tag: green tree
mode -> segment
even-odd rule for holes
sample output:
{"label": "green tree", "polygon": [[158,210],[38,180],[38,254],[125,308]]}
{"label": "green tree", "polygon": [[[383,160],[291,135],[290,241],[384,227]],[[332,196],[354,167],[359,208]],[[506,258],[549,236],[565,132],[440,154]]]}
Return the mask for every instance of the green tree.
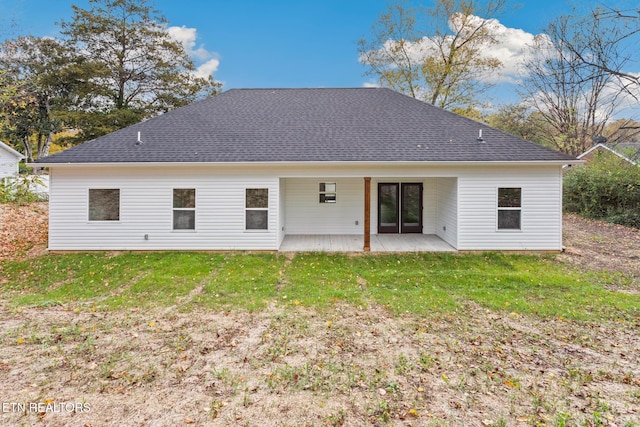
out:
{"label": "green tree", "polygon": [[490,86],[483,78],[503,66],[499,60],[486,55],[486,50],[497,42],[492,30],[491,20],[503,12],[506,6],[506,0],[490,0],[481,4],[478,0],[436,0],[435,5],[428,9],[417,9],[405,4],[393,4],[379,18],[372,28],[372,36],[368,39],[363,38],[358,45],[360,60],[367,68],[365,74],[375,77],[381,85],[429,102],[438,107],[463,111],[474,111],[478,96]]}
{"label": "green tree", "polygon": [[550,130],[542,118],[537,112],[533,112],[523,104],[508,104],[500,106],[496,112],[485,117],[485,121],[491,126],[524,139],[544,145],[546,133]]}
{"label": "green tree", "polygon": [[[69,53],[59,41],[49,38],[20,37],[15,40],[6,41],[0,45],[0,64],[3,82],[0,91],[0,113],[2,117],[2,135],[15,146],[21,145],[28,161],[48,155],[50,145],[54,134],[60,130],[61,121],[54,116],[58,101],[68,92],[69,70],[75,69],[76,64],[72,62]],[[34,157],[33,145],[37,151]]]}
{"label": "green tree", "polygon": [[69,125],[80,130],[77,139],[84,140],[93,138],[192,102],[200,97],[218,92],[220,85],[210,77],[196,77],[194,64],[181,44],[168,36],[166,19],[150,6],[148,0],[89,0],[90,9],[83,9],[74,5],[72,19],[61,23],[62,31],[71,50],[76,53],[76,60],[83,65],[84,78],[76,89],[76,100],[64,117]]}

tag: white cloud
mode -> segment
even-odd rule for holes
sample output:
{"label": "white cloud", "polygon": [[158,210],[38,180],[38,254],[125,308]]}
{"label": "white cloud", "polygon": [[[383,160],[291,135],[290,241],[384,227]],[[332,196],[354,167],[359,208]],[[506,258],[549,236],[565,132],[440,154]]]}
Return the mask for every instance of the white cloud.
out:
{"label": "white cloud", "polygon": [[527,72],[523,65],[527,55],[531,52],[531,48],[536,42],[540,43],[545,41],[548,37],[543,34],[534,35],[521,29],[507,27],[494,19],[488,21],[488,25],[497,40],[497,44],[491,46],[484,52],[485,56],[498,59],[503,65],[500,69],[488,77],[487,81],[491,83],[517,83],[519,77],[525,76]]}
{"label": "white cloud", "polygon": [[197,67],[194,73],[197,77],[207,77],[217,71],[220,63],[219,56],[216,52],[209,51],[201,44],[197,47],[197,41],[198,37],[196,28],[190,28],[184,26],[176,26],[168,27],[167,31],[170,37],[182,44],[186,52],[196,63]]}
{"label": "white cloud", "polygon": [[210,75],[217,71],[220,62],[217,58],[213,58],[198,66],[194,74],[198,77],[206,78]]}
{"label": "white cloud", "polygon": [[[499,59],[503,66],[499,69],[485,76],[477,76],[479,80],[492,84],[503,83],[516,83],[519,77],[527,74],[523,67],[523,62],[529,50],[529,46],[533,46],[535,42],[548,37],[543,34],[534,35],[521,29],[507,27],[495,19],[488,20],[472,15],[471,20],[477,24],[469,28],[474,28],[485,22],[495,36],[498,43],[484,47],[483,57]],[[420,62],[426,57],[438,55],[436,48],[438,44],[435,39],[425,36],[418,42],[406,42],[404,50],[414,63]],[[375,56],[376,52],[393,52],[397,47],[396,40],[387,40],[379,51],[368,53]],[[459,24],[454,15],[448,24],[453,32]],[[366,63],[365,57],[361,55],[360,62]],[[449,39],[453,36],[443,36]]]}
{"label": "white cloud", "polygon": [[376,88],[380,87],[380,84],[376,82],[370,81],[368,82],[364,82],[362,86],[362,87],[367,88]]}
{"label": "white cloud", "polygon": [[211,58],[212,54],[201,45],[196,48],[197,32],[197,28],[188,28],[185,26],[180,27],[174,26],[167,29],[170,36],[175,40],[181,43],[189,55],[194,58],[203,61]]}

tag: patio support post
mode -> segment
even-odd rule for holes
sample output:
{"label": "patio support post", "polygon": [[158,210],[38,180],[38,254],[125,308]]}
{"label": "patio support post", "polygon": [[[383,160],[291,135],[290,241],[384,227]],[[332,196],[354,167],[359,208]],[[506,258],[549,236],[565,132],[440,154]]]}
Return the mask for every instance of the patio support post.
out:
{"label": "patio support post", "polygon": [[365,177],[364,180],[364,245],[363,250],[366,252],[370,251],[370,218],[371,196],[371,177]]}

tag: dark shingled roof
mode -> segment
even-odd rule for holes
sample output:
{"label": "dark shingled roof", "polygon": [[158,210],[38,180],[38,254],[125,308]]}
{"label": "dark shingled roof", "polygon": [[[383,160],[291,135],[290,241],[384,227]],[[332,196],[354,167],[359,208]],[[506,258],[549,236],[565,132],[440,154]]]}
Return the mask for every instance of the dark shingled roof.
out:
{"label": "dark shingled roof", "polygon": [[[377,88],[335,89],[233,89],[39,160],[38,163],[215,162],[310,162],[314,161],[371,162],[543,161],[570,161],[576,158],[543,147],[388,89]],[[483,142],[478,141],[479,130],[482,130]],[[141,144],[136,144],[138,133],[141,132]]]}

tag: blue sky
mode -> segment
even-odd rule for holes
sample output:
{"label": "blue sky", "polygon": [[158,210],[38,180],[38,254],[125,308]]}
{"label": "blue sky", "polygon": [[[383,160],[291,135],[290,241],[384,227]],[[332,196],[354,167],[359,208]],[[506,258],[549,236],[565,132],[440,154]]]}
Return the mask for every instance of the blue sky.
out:
{"label": "blue sky", "polygon": [[[364,68],[358,61],[356,42],[362,37],[369,35],[371,26],[386,7],[386,0],[155,0],[155,6],[168,20],[170,25],[182,28],[183,37],[190,38],[196,62],[202,64],[208,61],[213,65],[216,80],[223,81],[225,89],[245,87],[361,87],[372,79],[363,75]],[[72,14],[71,4],[87,7],[87,0],[0,0],[0,38],[11,38],[19,35],[56,36],[58,29],[55,23],[61,19],[69,19]],[[551,19],[571,9],[565,0],[525,0],[508,12],[499,20],[511,32],[507,37],[511,40],[540,32]],[[493,94],[499,97],[509,97],[510,87],[503,85],[501,90]]]}

